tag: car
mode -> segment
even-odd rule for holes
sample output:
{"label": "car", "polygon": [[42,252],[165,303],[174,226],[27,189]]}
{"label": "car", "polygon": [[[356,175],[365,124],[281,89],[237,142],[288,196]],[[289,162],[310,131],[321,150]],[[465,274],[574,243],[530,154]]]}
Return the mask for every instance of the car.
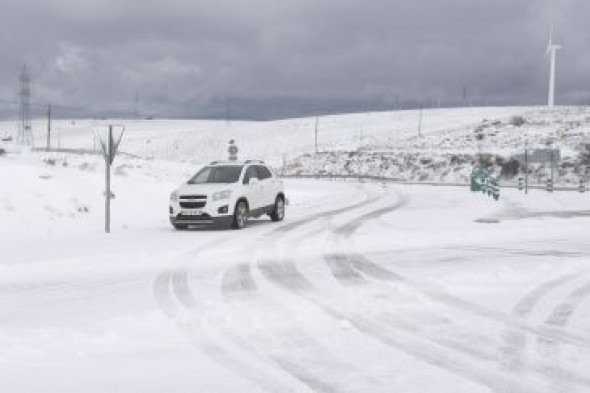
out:
{"label": "car", "polygon": [[171,193],[169,210],[170,222],[175,229],[182,230],[194,225],[212,225],[241,229],[245,227],[249,218],[256,218],[266,214],[274,221],[282,221],[285,216],[286,199],[283,184],[274,171],[262,161],[254,160],[247,160],[242,162],[236,161],[214,162],[205,166],[184,184]]}

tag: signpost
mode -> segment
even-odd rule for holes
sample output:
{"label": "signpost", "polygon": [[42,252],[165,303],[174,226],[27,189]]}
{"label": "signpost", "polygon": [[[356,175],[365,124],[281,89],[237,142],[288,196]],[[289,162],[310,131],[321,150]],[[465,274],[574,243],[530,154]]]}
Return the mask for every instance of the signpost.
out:
{"label": "signpost", "polygon": [[[110,202],[114,195],[112,194],[110,186],[110,178],[111,166],[113,162],[125,130],[124,126],[109,125],[108,129],[106,133],[106,138],[100,138],[100,143],[102,154],[105,160],[105,190],[104,194],[105,198],[105,233],[110,233]],[[121,131],[117,138],[113,138],[113,129],[116,127],[120,127]]]}
{"label": "signpost", "polygon": [[[545,165],[549,162],[550,166],[550,174],[549,172],[551,187],[549,185],[549,179],[547,182],[546,189],[550,192],[552,192],[554,179],[554,171],[555,163],[561,161],[561,154],[560,149],[554,149],[550,148],[542,149],[534,149],[530,150],[527,145],[524,154],[519,154],[514,156],[521,166],[524,166],[525,175],[524,182],[524,189],[525,193],[528,193],[529,179],[529,164],[541,164]],[[520,186],[520,178],[519,181],[519,190]]]}
{"label": "signpost", "polygon": [[238,149],[236,145],[235,146],[235,142],[232,138],[229,142],[228,148],[229,160],[232,161],[236,161],[237,159]]}
{"label": "signpost", "polygon": [[470,187],[471,192],[481,192],[486,195],[491,196],[496,200],[498,200],[500,196],[500,190],[498,180],[492,177],[488,171],[484,169],[479,167],[475,167],[472,172],[471,176]]}
{"label": "signpost", "polygon": [[560,149],[526,149],[524,154],[518,154],[513,157],[522,165],[534,163],[544,164],[548,162],[558,162],[561,160],[561,156]]}

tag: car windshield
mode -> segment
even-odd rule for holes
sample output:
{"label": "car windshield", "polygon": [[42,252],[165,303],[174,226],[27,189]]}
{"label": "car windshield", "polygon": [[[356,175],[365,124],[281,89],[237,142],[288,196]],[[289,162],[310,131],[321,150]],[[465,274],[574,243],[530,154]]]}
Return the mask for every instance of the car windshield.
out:
{"label": "car windshield", "polygon": [[233,183],[238,181],[243,167],[234,165],[232,166],[209,166],[202,169],[188,181],[188,184],[224,183]]}

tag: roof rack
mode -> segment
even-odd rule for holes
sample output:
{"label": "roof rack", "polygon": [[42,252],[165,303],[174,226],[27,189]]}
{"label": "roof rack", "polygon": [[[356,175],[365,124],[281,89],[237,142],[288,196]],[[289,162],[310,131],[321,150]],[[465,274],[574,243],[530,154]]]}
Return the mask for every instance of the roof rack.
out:
{"label": "roof rack", "polygon": [[257,162],[255,163],[263,163],[265,162],[261,160],[257,160],[255,159],[253,160],[248,160],[244,161],[245,164]]}

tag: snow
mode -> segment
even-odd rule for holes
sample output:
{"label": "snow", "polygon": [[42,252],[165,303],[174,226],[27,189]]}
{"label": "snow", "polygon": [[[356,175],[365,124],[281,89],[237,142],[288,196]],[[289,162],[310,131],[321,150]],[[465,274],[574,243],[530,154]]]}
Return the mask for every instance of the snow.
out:
{"label": "snow", "polygon": [[[515,189],[503,189],[499,202],[463,187],[440,187],[347,181],[284,180],[289,202],[285,222],[256,219],[243,231],[201,229],[174,231],[166,220],[169,193],[218,152],[224,153],[227,138],[238,130],[224,131],[225,123],[154,120],[130,124],[121,149],[113,168],[113,234],[102,234],[104,171],[103,158],[87,153],[28,152],[6,144],[8,153],[0,157],[0,352],[0,382],[4,392],[152,392],[160,391],[425,392],[584,392],[590,390],[590,278],[587,227],[590,217],[589,194],[532,190],[527,196]],[[278,161],[282,154],[302,154],[313,149],[312,118],[266,123],[240,123],[243,152]],[[320,120],[326,128],[323,143],[335,150],[354,147],[355,122],[363,123],[363,133],[387,140],[390,116],[409,119],[417,113],[338,115]],[[425,125],[427,135],[447,134],[482,122],[481,116],[506,118],[523,112],[522,108],[438,111],[437,127]],[[95,126],[97,122],[76,120],[77,129],[64,130],[61,143],[67,147],[93,150],[84,124]],[[177,155],[165,150],[179,135],[186,137]],[[409,132],[399,140],[413,143]],[[144,147],[147,136],[154,153]],[[562,113],[560,120],[579,115]],[[202,136],[196,131],[219,130]],[[254,138],[263,141],[255,151]]]}

